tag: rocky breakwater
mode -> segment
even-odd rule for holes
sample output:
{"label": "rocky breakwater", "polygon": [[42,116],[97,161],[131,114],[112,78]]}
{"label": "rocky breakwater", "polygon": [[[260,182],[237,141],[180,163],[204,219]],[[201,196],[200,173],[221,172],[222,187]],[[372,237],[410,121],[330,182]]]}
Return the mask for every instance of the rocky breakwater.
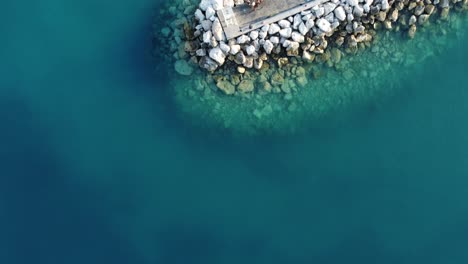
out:
{"label": "rocky breakwater", "polygon": [[[249,93],[255,90],[254,83],[260,79],[265,80],[260,86],[267,92],[273,91],[289,93],[295,90],[295,86],[304,86],[308,79],[296,79],[306,74],[295,74],[298,68],[303,72],[297,65],[313,62],[333,66],[339,63],[341,57],[347,54],[353,54],[369,46],[379,29],[383,29],[401,32],[413,38],[419,26],[426,24],[433,17],[446,19],[451,10],[466,10],[468,0],[331,0],[274,23],[262,27],[233,39],[227,40],[216,12],[225,7],[231,7],[244,4],[242,0],[202,0],[197,4],[180,7],[185,15],[180,17],[171,25],[174,31],[172,36],[177,44],[169,46],[176,59],[175,70],[182,75],[190,75],[196,65],[209,72],[222,74],[207,78],[210,83],[214,78],[218,86],[225,94]],[[293,89],[283,88],[288,82],[288,76],[294,76],[295,80],[289,84]],[[171,28],[163,28],[161,32],[169,38]],[[249,68],[258,70],[250,73]],[[186,5],[191,1],[185,0]]]}

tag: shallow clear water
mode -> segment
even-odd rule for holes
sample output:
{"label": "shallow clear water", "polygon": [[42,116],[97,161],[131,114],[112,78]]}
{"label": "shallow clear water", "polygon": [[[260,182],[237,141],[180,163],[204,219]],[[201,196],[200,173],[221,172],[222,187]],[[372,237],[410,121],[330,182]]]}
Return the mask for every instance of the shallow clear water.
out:
{"label": "shallow clear water", "polygon": [[166,75],[154,71],[154,62],[149,58],[152,9],[159,6],[157,1],[65,1],[48,0],[24,6],[9,0],[4,7],[6,23],[1,26],[0,65],[0,263],[363,263],[467,263],[468,238],[468,121],[467,39],[462,40],[444,54],[424,63],[412,77],[399,80],[404,89],[378,106],[355,112],[338,123],[318,125],[304,133],[287,136],[230,137],[227,133],[193,128],[179,113]]}

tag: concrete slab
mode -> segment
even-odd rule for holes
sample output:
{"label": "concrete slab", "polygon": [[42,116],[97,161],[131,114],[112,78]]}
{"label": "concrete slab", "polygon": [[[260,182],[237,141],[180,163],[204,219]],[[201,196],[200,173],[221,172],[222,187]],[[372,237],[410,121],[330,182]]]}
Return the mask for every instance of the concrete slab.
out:
{"label": "concrete slab", "polygon": [[255,10],[246,5],[243,5],[232,8],[225,8],[218,11],[218,16],[220,19],[226,38],[231,39],[247,33],[255,29],[257,29],[267,24],[270,24],[289,17],[320,4],[329,1],[327,0],[266,0]]}

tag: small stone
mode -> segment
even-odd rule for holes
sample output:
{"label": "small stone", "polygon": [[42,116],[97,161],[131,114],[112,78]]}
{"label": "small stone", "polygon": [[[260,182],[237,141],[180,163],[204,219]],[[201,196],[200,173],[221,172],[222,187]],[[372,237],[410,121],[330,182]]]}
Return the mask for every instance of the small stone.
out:
{"label": "small stone", "polygon": [[245,73],[246,69],[244,67],[240,66],[238,66],[237,69],[238,72],[242,74]]}

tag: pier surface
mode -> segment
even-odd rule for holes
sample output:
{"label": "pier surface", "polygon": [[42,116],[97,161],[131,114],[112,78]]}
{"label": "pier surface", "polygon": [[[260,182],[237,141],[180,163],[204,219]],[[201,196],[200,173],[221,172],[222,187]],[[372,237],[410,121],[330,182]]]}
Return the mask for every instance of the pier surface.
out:
{"label": "pier surface", "polygon": [[270,24],[294,15],[308,9],[325,2],[329,0],[265,0],[259,7],[254,10],[247,5],[243,5],[232,8],[225,8],[218,11],[218,16],[223,27],[224,32],[227,39],[231,39],[239,36],[261,27],[265,25]]}

